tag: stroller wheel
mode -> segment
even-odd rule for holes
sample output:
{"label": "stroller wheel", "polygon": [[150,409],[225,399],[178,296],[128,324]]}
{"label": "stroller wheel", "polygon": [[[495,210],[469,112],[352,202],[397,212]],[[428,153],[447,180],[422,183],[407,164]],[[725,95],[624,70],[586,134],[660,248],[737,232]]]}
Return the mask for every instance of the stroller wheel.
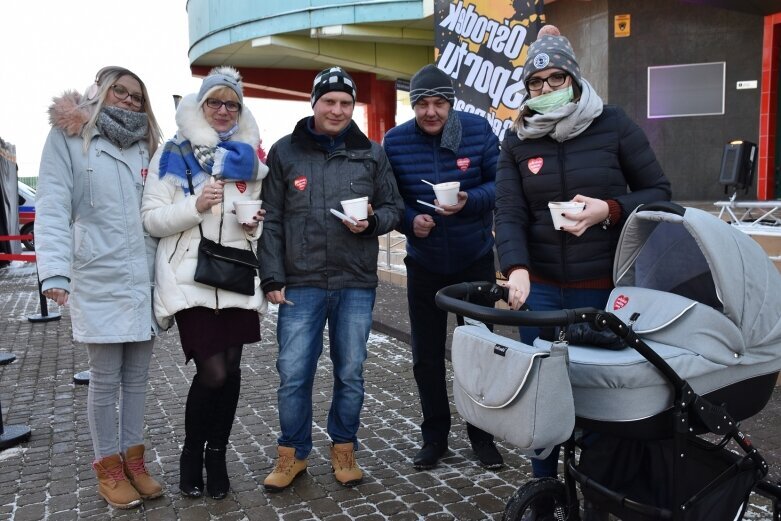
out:
{"label": "stroller wheel", "polygon": [[564,484],[555,478],[537,478],[526,483],[517,490],[507,504],[501,521],[565,521],[569,519],[569,510],[566,498],[566,490]]}

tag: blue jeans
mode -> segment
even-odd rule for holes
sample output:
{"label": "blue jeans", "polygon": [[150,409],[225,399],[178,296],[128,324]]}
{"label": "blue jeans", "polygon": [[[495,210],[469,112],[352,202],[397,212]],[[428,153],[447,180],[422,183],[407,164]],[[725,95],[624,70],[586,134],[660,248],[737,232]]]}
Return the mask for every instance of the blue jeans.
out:
{"label": "blue jeans", "polygon": [[277,327],[279,354],[276,366],[280,377],[280,386],[277,393],[281,432],[278,445],[295,448],[295,458],[306,459],[312,448],[312,396],[314,377],[323,347],[323,328],[328,324],[329,344],[334,376],[333,397],[328,415],[327,432],[334,443],[356,443],[364,394],[363,364],[367,355],[366,345],[371,327],[376,288],[347,288],[339,290],[328,290],[312,287],[294,287],[285,289],[286,296],[294,305],[280,304]]}
{"label": "blue jeans", "polygon": [[[533,311],[548,311],[586,307],[594,307],[600,309],[604,309],[611,291],[610,289],[563,288],[553,285],[533,282],[531,285],[530,294],[526,302]],[[559,454],[559,449],[557,445],[547,458],[543,459],[532,458],[532,468],[534,477],[556,477]],[[522,342],[531,345],[539,335],[539,328],[531,327],[520,327],[520,337]]]}

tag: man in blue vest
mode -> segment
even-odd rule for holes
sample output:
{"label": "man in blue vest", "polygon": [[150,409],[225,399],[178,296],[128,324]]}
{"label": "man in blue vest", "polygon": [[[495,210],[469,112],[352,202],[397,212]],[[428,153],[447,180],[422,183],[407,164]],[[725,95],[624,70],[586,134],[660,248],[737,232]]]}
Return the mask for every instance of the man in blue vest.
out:
{"label": "man in blue vest", "polygon": [[[414,457],[413,466],[419,469],[432,469],[447,451],[451,417],[445,375],[445,349],[447,333],[447,313],[436,306],[434,296],[442,287],[466,281],[495,281],[492,226],[495,195],[494,179],[499,152],[498,141],[485,118],[453,110],[455,94],[450,77],[434,65],[426,65],[411,78],[410,96],[415,118],[388,131],[384,140],[384,148],[392,166],[399,190],[405,205],[405,213],[397,229],[406,235],[407,292],[411,327],[413,367],[423,414],[422,430],[423,446]],[[467,423],[467,433],[477,459],[485,468],[499,468],[504,461],[496,448],[492,435]],[[432,183],[459,182],[460,186],[456,204],[446,205],[436,198],[431,186],[423,181]],[[420,204],[418,200],[438,205],[439,210]]]}

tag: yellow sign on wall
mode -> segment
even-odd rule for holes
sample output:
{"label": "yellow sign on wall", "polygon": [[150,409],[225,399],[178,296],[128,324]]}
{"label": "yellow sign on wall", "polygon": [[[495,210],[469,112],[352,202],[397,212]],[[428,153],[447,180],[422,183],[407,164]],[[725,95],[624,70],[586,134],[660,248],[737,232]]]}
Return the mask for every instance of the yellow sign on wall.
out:
{"label": "yellow sign on wall", "polygon": [[631,15],[627,14],[622,15],[614,15],[614,37],[618,38],[621,37],[629,37],[631,32]]}

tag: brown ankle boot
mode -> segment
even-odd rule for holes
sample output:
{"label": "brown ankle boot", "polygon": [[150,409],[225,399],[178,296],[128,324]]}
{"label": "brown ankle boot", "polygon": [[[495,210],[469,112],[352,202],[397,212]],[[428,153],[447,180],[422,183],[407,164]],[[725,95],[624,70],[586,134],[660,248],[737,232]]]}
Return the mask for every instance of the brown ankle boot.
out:
{"label": "brown ankle boot", "polygon": [[143,499],[153,499],[161,496],[163,492],[162,486],[151,476],[146,468],[144,459],[145,447],[143,444],[133,446],[129,447],[123,456],[123,469],[126,476],[132,485]]}
{"label": "brown ankle boot", "polygon": [[350,443],[332,444],[330,451],[333,470],[335,479],[341,484],[345,486],[352,486],[358,484],[362,479],[363,475],[361,470],[358,466],[355,459],[354,445],[351,441]]}
{"label": "brown ankle boot", "polygon": [[96,473],[98,481],[98,492],[111,506],[122,509],[134,508],[138,506],[142,503],[141,497],[134,487],[130,483],[125,475],[120,454],[105,457],[93,463],[93,467]]}
{"label": "brown ankle boot", "polygon": [[264,486],[267,491],[274,492],[278,492],[288,487],[296,477],[305,471],[307,467],[307,460],[300,460],[295,457],[295,449],[291,447],[278,446],[278,457],[276,465],[273,471],[264,479]]}

